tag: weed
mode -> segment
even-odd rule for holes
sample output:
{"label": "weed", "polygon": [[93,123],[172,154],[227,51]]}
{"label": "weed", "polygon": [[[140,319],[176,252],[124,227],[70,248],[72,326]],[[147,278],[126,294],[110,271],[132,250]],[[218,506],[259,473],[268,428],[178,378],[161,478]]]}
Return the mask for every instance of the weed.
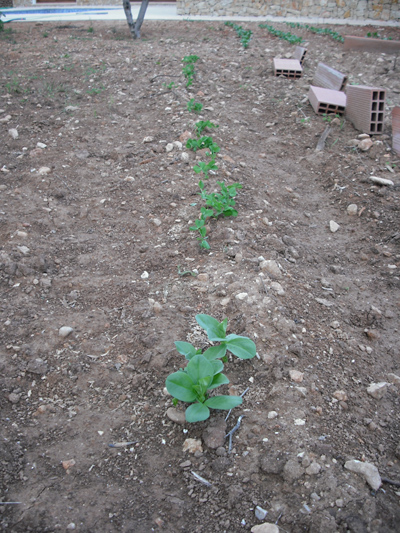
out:
{"label": "weed", "polygon": [[302,38],[293,34],[289,32],[285,32],[278,30],[276,30],[273,26],[266,24],[259,24],[259,27],[267,29],[269,33],[292,44],[300,44],[303,40]]}
{"label": "weed", "polygon": [[329,114],[325,113],[321,116],[323,117],[323,121],[328,123],[329,124],[336,118],[340,118],[340,115],[338,114]]}
{"label": "weed", "polygon": [[227,21],[225,25],[233,28],[236,32],[241,41],[241,43],[244,49],[247,49],[249,45],[250,39],[251,41],[252,31],[250,30],[244,30],[242,27],[235,24],[231,22]]}
{"label": "weed", "polygon": [[166,84],[165,82],[161,85],[164,87],[170,90],[174,88],[175,86],[176,88],[176,84],[173,82],[168,83],[170,84]]}
{"label": "weed", "polygon": [[46,30],[45,33],[44,31],[42,35],[45,39],[46,38],[50,35],[49,34]]}
{"label": "weed", "polygon": [[199,314],[196,318],[197,323],[206,331],[209,341],[213,343],[218,342],[202,353],[202,349],[196,349],[191,343],[178,341],[175,345],[178,352],[183,355],[188,362],[186,367],[169,375],[166,380],[166,387],[169,393],[173,396],[175,405],[179,400],[190,404],[185,413],[185,417],[188,422],[198,422],[208,419],[210,415],[210,409],[229,410],[241,404],[243,399],[239,396],[223,395],[210,397],[210,392],[221,385],[228,384],[229,380],[222,372],[224,365],[222,361],[228,351],[241,359],[252,359],[256,354],[256,347],[253,341],[247,337],[239,336],[235,334],[226,335],[227,319],[220,322],[209,315]]}
{"label": "weed", "polygon": [[187,104],[187,108],[189,112],[195,112],[193,113],[199,114],[201,111],[203,107],[204,106],[200,103],[196,102],[195,101],[193,97]]}
{"label": "weed", "polygon": [[369,38],[373,38],[385,40],[392,40],[392,37],[383,37],[377,32],[368,32],[366,36]]}
{"label": "weed", "polygon": [[96,95],[102,92],[105,88],[105,87],[101,85],[101,86],[97,88],[95,87],[91,88],[86,91],[88,95]]}
{"label": "weed", "polygon": [[5,88],[6,88],[8,93],[10,94],[14,93],[15,94],[23,94],[25,91],[21,85],[21,83],[14,76],[11,81],[10,81],[5,84]]}
{"label": "weed", "polygon": [[198,121],[195,125],[195,130],[198,137],[200,137],[204,130],[208,128],[209,129],[218,128],[219,126],[214,124],[208,120],[206,121]]}
{"label": "weed", "polygon": [[94,29],[93,26],[90,26],[87,30],[88,33],[94,33]]}

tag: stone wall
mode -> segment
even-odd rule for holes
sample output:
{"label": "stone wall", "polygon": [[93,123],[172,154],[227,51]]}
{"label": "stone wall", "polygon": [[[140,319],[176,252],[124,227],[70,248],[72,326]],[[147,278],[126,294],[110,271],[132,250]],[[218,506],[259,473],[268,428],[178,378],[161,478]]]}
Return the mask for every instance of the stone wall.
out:
{"label": "stone wall", "polygon": [[400,19],[400,13],[399,0],[270,0],[177,0],[177,11],[179,15],[209,15],[230,17],[235,16],[248,16],[317,17],[322,18],[357,19],[364,20],[369,19],[387,21]]}
{"label": "stone wall", "polygon": [[0,8],[5,7],[13,7],[13,4],[12,0],[0,0]]}

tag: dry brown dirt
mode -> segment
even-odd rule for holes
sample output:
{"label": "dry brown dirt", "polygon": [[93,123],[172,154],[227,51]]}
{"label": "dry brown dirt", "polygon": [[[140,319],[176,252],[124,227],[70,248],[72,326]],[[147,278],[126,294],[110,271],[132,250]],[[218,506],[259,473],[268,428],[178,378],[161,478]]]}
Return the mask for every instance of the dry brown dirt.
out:
{"label": "dry brown dirt", "polygon": [[[272,76],[271,59],[293,53],[293,46],[251,23],[242,25],[254,32],[248,50],[243,49],[234,31],[220,22],[144,22],[141,42],[131,42],[126,23],[15,24],[0,40],[0,177],[1,371],[0,520],[3,532],[79,531],[84,532],[243,532],[262,522],[254,514],[257,505],[269,512],[264,520],[278,525],[282,532],[394,532],[400,522],[398,486],[385,482],[374,492],[363,477],[344,468],[346,460],[355,459],[376,465],[382,478],[400,482],[399,415],[399,311],[400,299],[399,158],[391,149],[391,109],[400,103],[400,78],[395,56],[344,51],[341,42],[279,23],[276,28],[302,35],[309,50],[302,79],[294,81]],[[226,432],[245,414],[229,454],[227,440],[217,450],[207,445],[205,430],[211,423],[223,428],[225,412],[213,412],[210,421],[179,426],[165,415],[172,402],[163,392],[166,377],[185,363],[174,347],[174,341],[192,339],[202,343],[194,318],[198,312],[229,320],[229,331],[251,337],[257,344],[258,357],[247,361],[229,360],[225,367],[233,390],[245,393],[243,405],[230,413]],[[387,91],[385,131],[365,153],[351,143],[360,133],[346,120],[335,120],[323,152],[314,151],[327,122],[306,102],[307,90],[320,60],[349,75],[349,82],[384,87]],[[211,192],[219,179],[244,185],[237,198],[238,216],[208,223],[210,251],[201,250],[190,227],[199,214],[198,177],[191,168],[202,156],[176,146],[168,153],[165,147],[192,129],[199,117],[219,125],[212,138],[219,144],[218,170],[206,184]],[[194,84],[187,90],[182,73],[182,56],[198,54]],[[186,438],[202,439],[203,451],[192,454],[182,450]],[[364,36],[377,28],[333,27],[337,32]],[[278,264],[277,280],[262,268],[261,256]],[[185,105],[193,97],[204,105],[201,115],[190,114]],[[386,381],[381,400],[368,394],[368,386]],[[379,186],[368,180],[371,175],[393,180],[394,186]],[[400,37],[397,29],[379,29],[381,35]],[[73,328],[68,336],[60,337],[60,327]],[[212,486],[203,485],[191,472],[203,476]],[[357,204],[357,215],[348,215],[349,204]],[[108,446],[120,442],[135,442],[122,448]],[[340,225],[337,232],[330,231],[330,220]],[[182,161],[182,151],[189,153],[189,163]]]}

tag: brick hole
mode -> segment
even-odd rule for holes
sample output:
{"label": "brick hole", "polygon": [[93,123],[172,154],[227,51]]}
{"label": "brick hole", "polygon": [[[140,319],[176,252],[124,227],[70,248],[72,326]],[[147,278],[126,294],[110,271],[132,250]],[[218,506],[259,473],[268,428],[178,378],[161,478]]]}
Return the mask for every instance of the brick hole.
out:
{"label": "brick hole", "polygon": [[378,123],[377,126],[377,130],[378,132],[382,132],[383,130],[383,125],[382,123]]}

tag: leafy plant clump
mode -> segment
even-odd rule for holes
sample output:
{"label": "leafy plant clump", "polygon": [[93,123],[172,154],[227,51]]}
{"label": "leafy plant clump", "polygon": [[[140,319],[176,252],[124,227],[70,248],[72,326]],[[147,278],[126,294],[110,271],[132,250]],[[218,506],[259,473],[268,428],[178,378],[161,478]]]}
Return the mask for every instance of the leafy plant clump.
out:
{"label": "leafy plant clump", "polygon": [[286,22],[287,25],[293,28],[303,28],[313,33],[321,35],[327,35],[339,42],[344,42],[344,39],[342,35],[341,35],[337,32],[328,28],[319,28],[312,26],[310,26],[307,24],[296,23]]}
{"label": "leafy plant clump", "polygon": [[368,32],[366,36],[369,38],[373,38],[385,40],[392,40],[392,37],[387,37],[383,36],[383,37],[378,33],[380,32]]}
{"label": "leafy plant clump", "polygon": [[191,56],[186,56],[181,60],[184,64],[183,69],[182,67],[182,72],[185,77],[187,81],[186,83],[186,87],[190,87],[193,83],[193,81],[195,74],[194,64],[200,59],[197,55],[189,55]]}
{"label": "leafy plant clump", "polygon": [[187,104],[187,108],[189,112],[195,112],[193,113],[199,114],[201,111],[203,107],[203,106],[201,103],[197,102],[196,103],[194,98],[191,98]]}
{"label": "leafy plant clump", "polygon": [[300,44],[303,40],[302,38],[289,32],[285,32],[278,30],[276,30],[273,26],[266,24],[259,24],[259,27],[268,30],[268,32],[277,37],[290,43],[291,44]]}
{"label": "leafy plant clump", "polygon": [[186,147],[195,151],[200,150],[206,148],[210,149],[211,154],[215,154],[220,151],[220,147],[213,141],[212,137],[208,136],[204,136],[197,139],[188,139],[187,144],[186,142]]}
{"label": "leafy plant clump", "polygon": [[243,360],[253,358],[256,354],[256,345],[250,338],[232,334],[226,335],[227,323],[226,318],[221,322],[208,315],[200,314],[195,316],[197,323],[205,330],[209,339],[212,343],[218,342],[219,344],[211,346],[203,354],[201,349],[196,349],[191,343],[179,341],[174,343],[178,352],[183,355],[189,361],[186,367],[169,375],[166,380],[166,387],[169,393],[173,396],[175,405],[179,400],[190,404],[185,413],[186,420],[191,423],[206,420],[210,415],[210,409],[227,410],[234,408],[242,403],[242,397],[228,395],[210,396],[210,392],[220,386],[229,383],[229,379],[222,373],[224,365],[221,359],[225,357],[228,351]]}
{"label": "leafy plant clump", "polygon": [[200,137],[204,131],[204,130],[208,128],[209,129],[217,128],[220,126],[218,126],[208,120],[206,121],[198,121],[195,125],[195,130],[198,137]]}
{"label": "leafy plant clump", "polygon": [[241,40],[241,43],[244,49],[247,49],[249,45],[250,39],[251,41],[252,31],[250,30],[246,30],[239,26],[233,23],[228,21],[229,22],[225,22],[225,25],[233,28],[236,32],[238,36]]}

